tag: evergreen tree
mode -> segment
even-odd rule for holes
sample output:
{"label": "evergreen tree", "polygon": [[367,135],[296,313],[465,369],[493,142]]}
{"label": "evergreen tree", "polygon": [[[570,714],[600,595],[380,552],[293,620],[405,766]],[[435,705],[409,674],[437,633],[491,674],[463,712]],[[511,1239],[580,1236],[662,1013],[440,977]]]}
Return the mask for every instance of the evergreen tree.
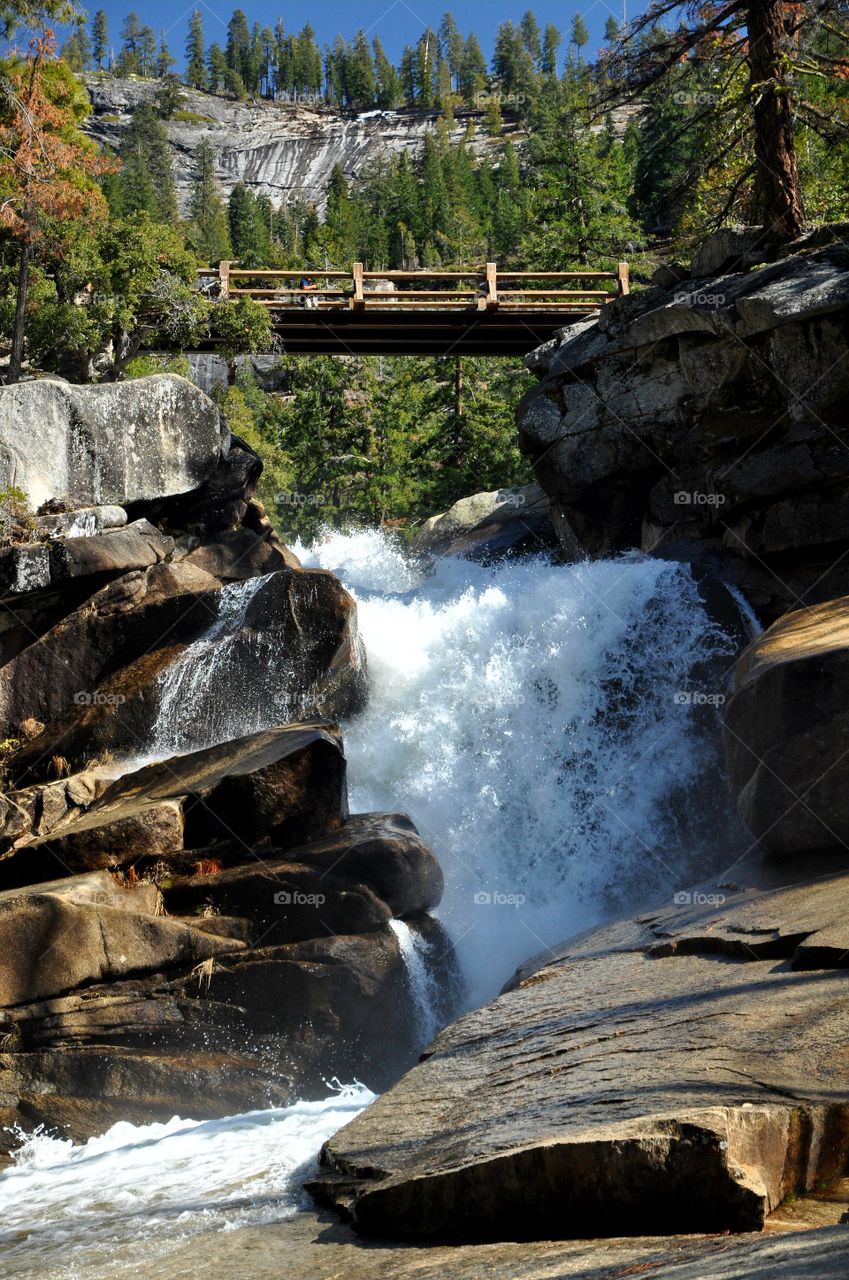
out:
{"label": "evergreen tree", "polygon": [[616,44],[620,37],[620,30],[619,25],[614,17],[609,16],[606,21],[604,31],[605,40],[610,45]]}
{"label": "evergreen tree", "polygon": [[375,78],[375,105],[384,109],[390,109],[396,106],[401,98],[401,86],[399,77],[397,72],[385,53],[379,38],[375,37],[372,45],[374,56]]}
{"label": "evergreen tree", "polygon": [[542,74],[547,77],[556,77],[558,73],[558,52],[562,39],[561,33],[554,24],[548,23],[545,29],[542,48],[541,67]]}
{"label": "evergreen tree", "polygon": [[95,12],[92,24],[92,55],[100,72],[103,68],[103,62],[107,57],[109,49],[109,39],[108,18],[106,12],[102,9]]}
{"label": "evergreen tree", "polygon": [[348,61],[346,90],[350,105],[359,108],[372,106],[375,98],[375,78],[371,52],[365,33],[361,30],[356,34]]}
{"label": "evergreen tree", "polygon": [[82,73],[87,70],[91,60],[91,43],[82,17],[75,25],[73,31],[66,41],[62,48],[62,57],[72,70],[77,73]]}
{"label": "evergreen tree", "polygon": [[198,254],[211,265],[231,256],[228,227],[228,220],[217,184],[215,173],[215,156],[211,141],[203,139],[194,153],[194,170],[189,205],[189,215],[194,228],[193,242]]}
{"label": "evergreen tree", "polygon": [[233,187],[228,204],[228,222],[233,254],[242,267],[261,267],[267,263],[269,251],[269,227],[255,196],[243,183],[239,182]]}
{"label": "evergreen tree", "polygon": [[479,43],[474,33],[470,33],[465,41],[458,78],[460,94],[467,105],[475,105],[479,96],[485,89],[487,80],[486,71],[486,63]]}
{"label": "evergreen tree", "polygon": [[142,26],[138,15],[132,10],[125,19],[120,35],[122,47],[119,57],[119,75],[126,76],[139,73],[140,68],[139,49],[138,49]]}
{"label": "evergreen tree", "polygon": [[578,59],[581,60],[581,50],[589,42],[589,33],[583,18],[580,12],[576,12],[573,18],[571,29],[570,40],[577,50]]}
{"label": "evergreen tree", "polygon": [[208,83],[205,59],[205,38],[202,11],[194,10],[191,15],[189,23],[189,31],[186,49],[186,82],[189,87],[198,90],[206,89]]}
{"label": "evergreen tree", "polygon": [[418,106],[433,107],[436,101],[436,76],[437,38],[431,28],[427,28],[419,40],[416,49],[413,70],[415,101]]}
{"label": "evergreen tree", "polygon": [[210,92],[216,94],[220,93],[225,89],[226,76],[228,69],[224,52],[218,42],[213,42],[208,51],[207,58],[208,79],[207,86]]}
{"label": "evergreen tree", "polygon": [[533,61],[535,69],[539,68],[542,57],[542,38],[540,28],[536,18],[532,11],[528,10],[523,16],[519,25],[519,30],[523,46],[530,55]]}
{"label": "evergreen tree", "polygon": [[139,65],[142,76],[147,77],[155,71],[157,50],[155,33],[150,26],[143,26],[139,34],[138,49]]}
{"label": "evergreen tree", "polygon": [[178,216],[168,136],[151,103],[142,102],[136,108],[122,139],[120,153],[122,164],[119,180],[120,215],[124,216],[144,211],[157,221],[172,223]]}
{"label": "evergreen tree", "polygon": [[240,8],[233,13],[227,28],[228,33],[225,54],[228,67],[239,75],[246,88],[250,88],[252,77],[251,37],[246,15]]}
{"label": "evergreen tree", "polygon": [[458,87],[458,79],[460,74],[464,48],[464,39],[451,12],[445,12],[439,30],[439,51],[446,62],[452,79],[452,87]]}
{"label": "evergreen tree", "polygon": [[167,44],[164,30],[160,32],[160,39],[159,46],[156,57],[156,75],[160,78],[164,78],[168,76],[171,68],[175,63],[175,59],[171,54]]}

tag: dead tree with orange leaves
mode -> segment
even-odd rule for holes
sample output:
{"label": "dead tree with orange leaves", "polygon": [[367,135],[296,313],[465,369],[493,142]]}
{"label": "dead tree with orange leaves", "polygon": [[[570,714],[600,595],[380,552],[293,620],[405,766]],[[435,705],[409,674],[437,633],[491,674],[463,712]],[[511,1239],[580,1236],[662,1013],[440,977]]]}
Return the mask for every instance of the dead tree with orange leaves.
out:
{"label": "dead tree with orange leaves", "polygon": [[55,37],[49,28],[44,28],[31,39],[26,58],[14,58],[5,64],[0,79],[0,225],[20,243],[15,313],[7,382],[19,382],[23,365],[30,276],[33,259],[51,226],[85,218],[87,224],[107,216],[107,204],[95,179],[115,164],[101,155],[79,129],[73,102],[73,85],[63,74],[64,66],[57,57]]}

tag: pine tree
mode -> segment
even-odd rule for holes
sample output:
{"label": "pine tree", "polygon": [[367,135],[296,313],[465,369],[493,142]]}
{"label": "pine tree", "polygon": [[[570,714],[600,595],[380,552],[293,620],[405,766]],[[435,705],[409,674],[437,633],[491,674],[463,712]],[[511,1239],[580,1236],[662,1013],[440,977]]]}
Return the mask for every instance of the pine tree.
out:
{"label": "pine tree", "polygon": [[81,73],[87,70],[91,60],[91,43],[82,18],[75,25],[74,29],[62,48],[62,58],[74,72]]}
{"label": "pine tree", "polygon": [[548,23],[544,32],[541,62],[541,70],[543,75],[549,77],[556,77],[558,73],[558,52],[562,39],[561,33],[554,24]]}
{"label": "pine tree", "polygon": [[580,12],[576,12],[573,18],[571,29],[570,40],[577,50],[578,60],[581,61],[581,50],[589,42],[589,33],[583,18]]}
{"label": "pine tree", "polygon": [[347,93],[350,105],[359,108],[372,106],[375,98],[375,79],[370,47],[365,33],[361,30],[356,34],[348,61],[347,74]]}
{"label": "pine tree", "polygon": [[214,264],[231,256],[227,216],[217,184],[215,173],[215,155],[211,142],[204,138],[194,153],[194,170],[189,205],[189,215],[195,230],[193,239],[196,250],[207,263]]}
{"label": "pine tree", "polygon": [[435,106],[436,96],[436,84],[435,80],[437,47],[437,37],[429,26],[419,40],[416,49],[413,72],[416,104],[425,107]]}
{"label": "pine tree", "polygon": [[251,75],[251,37],[246,14],[240,9],[236,9],[233,14],[227,28],[228,35],[225,54],[228,66],[239,74],[246,88],[250,87]]}
{"label": "pine tree", "polygon": [[228,70],[225,56],[221,47],[217,42],[213,42],[208,51],[207,57],[208,79],[207,86],[210,92],[214,94],[221,93],[225,86],[227,69]]}
{"label": "pine tree", "polygon": [[243,183],[239,182],[232,189],[228,204],[228,222],[233,254],[242,267],[261,267],[267,262],[269,250],[269,227],[255,196]]}
{"label": "pine tree", "polygon": [[457,87],[460,73],[464,49],[464,39],[451,12],[445,12],[439,30],[439,51],[447,63],[453,82],[453,87]]}
{"label": "pine tree", "polygon": [[476,105],[478,97],[484,90],[486,86],[486,63],[478,39],[472,31],[465,41],[458,78],[459,82],[459,90],[464,102],[468,105]]}
{"label": "pine tree", "polygon": [[190,17],[188,38],[186,48],[186,82],[189,87],[198,90],[204,90],[207,85],[207,78],[205,62],[205,42],[203,18],[201,10],[194,10]]}
{"label": "pine tree", "polygon": [[374,37],[372,46],[374,55],[375,77],[375,102],[378,107],[388,109],[395,107],[401,99],[401,88],[399,76],[386,54],[378,37]]}
{"label": "pine tree", "polygon": [[120,151],[122,166],[119,185],[122,215],[144,211],[159,222],[173,223],[178,215],[170,151],[167,134],[152,105],[143,101],[137,107],[123,136]]}
{"label": "pine tree", "polygon": [[140,68],[139,51],[138,47],[142,28],[138,14],[132,11],[126,16],[120,35],[122,49],[119,58],[119,75],[126,76],[139,73]]}
{"label": "pine tree", "polygon": [[171,54],[166,41],[165,31],[161,31],[159,46],[156,57],[156,75],[161,79],[169,75],[170,69],[174,65],[176,60]]}
{"label": "pine tree", "polygon": [[532,11],[528,10],[523,16],[519,25],[519,30],[523,46],[530,55],[536,68],[540,66],[542,55],[542,40],[540,28],[536,18]]}
{"label": "pine tree", "polygon": [[138,49],[139,63],[142,76],[147,77],[155,71],[157,50],[155,33],[150,26],[143,26],[139,34]]}
{"label": "pine tree", "polygon": [[105,11],[101,9],[95,12],[92,24],[92,53],[99,71],[102,71],[104,60],[107,56],[109,48],[109,39],[108,18]]}

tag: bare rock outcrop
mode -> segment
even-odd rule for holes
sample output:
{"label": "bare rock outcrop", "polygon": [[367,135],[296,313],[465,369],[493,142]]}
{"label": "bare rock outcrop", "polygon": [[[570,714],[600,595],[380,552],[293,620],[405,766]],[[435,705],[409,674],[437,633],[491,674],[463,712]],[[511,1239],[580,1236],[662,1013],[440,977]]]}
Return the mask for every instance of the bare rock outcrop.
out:
{"label": "bare rock outcrop", "polygon": [[[720,894],[704,905],[671,908],[589,933],[525,970],[512,990],[443,1031],[414,1070],[328,1143],[312,1190],[321,1200],[342,1209],[363,1233],[420,1240],[477,1241],[759,1230],[782,1200],[842,1173],[849,1153],[849,1057],[846,1052],[849,947],[824,949],[849,909],[849,877],[842,875],[767,893]],[[809,948],[815,948],[818,966],[811,969]]]}
{"label": "bare rock outcrop", "polygon": [[844,553],[849,544],[844,516],[849,486],[845,407],[849,393],[849,369],[844,359],[849,321],[849,260],[845,244],[799,254],[757,270],[682,281],[669,288],[650,288],[613,301],[595,321],[574,325],[527,358],[541,382],[520,404],[518,419],[523,447],[551,501],[564,548],[602,555],[631,548],[704,561],[742,587],[761,615],[771,620],[788,608],[845,594],[849,580]]}

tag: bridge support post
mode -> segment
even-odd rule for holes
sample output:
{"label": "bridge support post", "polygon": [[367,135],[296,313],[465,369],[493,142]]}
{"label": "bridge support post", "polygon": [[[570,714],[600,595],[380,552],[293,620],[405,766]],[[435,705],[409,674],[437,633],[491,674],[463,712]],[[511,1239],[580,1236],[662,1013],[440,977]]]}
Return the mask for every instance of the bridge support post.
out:
{"label": "bridge support post", "polygon": [[222,300],[228,299],[229,295],[231,261],[221,261],[219,264],[219,295]]}
{"label": "bridge support post", "polygon": [[364,264],[361,262],[354,262],[352,268],[353,285],[352,306],[353,310],[363,310],[365,306],[363,280]]}
{"label": "bridge support post", "polygon": [[497,278],[497,263],[493,262],[486,262],[486,284],[487,288],[486,301],[487,309],[497,309],[498,305]]}
{"label": "bridge support post", "polygon": [[619,262],[617,272],[617,290],[618,296],[624,296],[629,294],[630,290],[630,268],[628,262]]}

